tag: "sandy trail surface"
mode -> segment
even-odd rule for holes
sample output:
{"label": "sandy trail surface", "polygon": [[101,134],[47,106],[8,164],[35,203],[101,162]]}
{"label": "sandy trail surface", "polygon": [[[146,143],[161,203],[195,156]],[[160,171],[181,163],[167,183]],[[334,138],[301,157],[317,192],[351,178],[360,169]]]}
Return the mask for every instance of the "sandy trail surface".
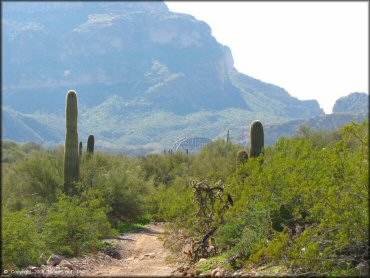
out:
{"label": "sandy trail surface", "polygon": [[121,255],[123,259],[111,261],[96,268],[84,274],[94,276],[173,276],[173,272],[176,268],[175,264],[171,266],[166,260],[169,251],[164,248],[162,242],[158,238],[159,235],[163,233],[164,229],[163,225],[149,224],[145,229],[123,235],[114,240],[114,244]]}

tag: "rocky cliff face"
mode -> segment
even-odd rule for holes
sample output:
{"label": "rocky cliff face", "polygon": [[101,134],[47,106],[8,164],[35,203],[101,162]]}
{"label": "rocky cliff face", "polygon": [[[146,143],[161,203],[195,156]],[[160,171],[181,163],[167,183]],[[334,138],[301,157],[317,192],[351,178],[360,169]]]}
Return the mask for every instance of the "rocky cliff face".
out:
{"label": "rocky cliff face", "polygon": [[333,113],[356,113],[367,112],[369,108],[369,95],[365,93],[354,92],[344,97],[339,98],[335,103],[333,107]]}
{"label": "rocky cliff face", "polygon": [[[181,134],[199,132],[193,129],[192,124],[206,133],[207,137],[217,136],[231,123],[247,121],[258,118],[267,121],[279,121],[325,114],[316,101],[301,101],[291,96],[282,88],[255,79],[235,70],[230,49],[218,43],[212,35],[210,27],[204,22],[196,20],[193,16],[170,12],[164,2],[114,2],[110,3],[54,2],[6,2],[3,6],[3,103],[16,112],[12,116],[44,114],[46,118],[63,115],[66,91],[74,88],[78,93],[83,122],[79,125],[86,133],[95,132],[104,142],[118,139],[129,144],[149,143],[155,137],[158,142],[170,141]],[[152,119],[158,119],[165,115],[180,122],[167,125],[154,120],[150,126],[139,121],[150,114]],[[142,129],[130,131],[137,139],[129,139],[127,129],[122,123],[134,121]],[[148,135],[148,129],[156,130],[155,134]],[[42,125],[41,116],[33,117]],[[55,140],[47,135],[46,141]],[[218,124],[213,121],[221,119]],[[7,135],[12,138],[10,130]]]}

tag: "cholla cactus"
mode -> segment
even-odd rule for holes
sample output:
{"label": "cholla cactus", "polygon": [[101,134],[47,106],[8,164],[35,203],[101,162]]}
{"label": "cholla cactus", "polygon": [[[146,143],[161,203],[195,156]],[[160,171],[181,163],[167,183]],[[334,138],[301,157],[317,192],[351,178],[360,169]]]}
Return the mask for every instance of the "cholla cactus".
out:
{"label": "cholla cactus", "polygon": [[77,96],[75,91],[72,90],[67,93],[66,110],[66,137],[65,141],[64,164],[64,189],[65,193],[70,194],[74,194],[74,183],[76,183],[79,177],[79,154],[78,131],[77,127],[78,115],[78,109]]}
{"label": "cholla cactus", "polygon": [[257,120],[253,122],[251,126],[250,137],[250,157],[258,157],[261,153],[263,149],[264,145],[264,136],[263,127],[261,122]]}

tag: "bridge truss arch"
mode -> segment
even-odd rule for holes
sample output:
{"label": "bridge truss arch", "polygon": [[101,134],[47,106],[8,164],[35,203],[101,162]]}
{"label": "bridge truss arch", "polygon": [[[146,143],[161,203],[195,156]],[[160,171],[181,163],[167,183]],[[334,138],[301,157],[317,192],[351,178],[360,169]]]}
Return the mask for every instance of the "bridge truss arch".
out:
{"label": "bridge truss arch", "polygon": [[172,150],[177,151],[184,151],[188,150],[190,152],[195,152],[200,150],[206,145],[212,142],[209,138],[201,137],[185,137],[178,139],[173,145]]}

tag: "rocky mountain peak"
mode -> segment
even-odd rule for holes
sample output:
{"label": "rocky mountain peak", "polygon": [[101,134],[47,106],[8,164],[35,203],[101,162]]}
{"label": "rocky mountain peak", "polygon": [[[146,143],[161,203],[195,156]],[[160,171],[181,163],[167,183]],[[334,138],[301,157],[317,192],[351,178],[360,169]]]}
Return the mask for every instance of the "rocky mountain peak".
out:
{"label": "rocky mountain peak", "polygon": [[339,98],[335,103],[332,110],[332,113],[357,113],[361,112],[368,111],[369,99],[369,95],[365,93],[361,92],[355,92],[346,96]]}

